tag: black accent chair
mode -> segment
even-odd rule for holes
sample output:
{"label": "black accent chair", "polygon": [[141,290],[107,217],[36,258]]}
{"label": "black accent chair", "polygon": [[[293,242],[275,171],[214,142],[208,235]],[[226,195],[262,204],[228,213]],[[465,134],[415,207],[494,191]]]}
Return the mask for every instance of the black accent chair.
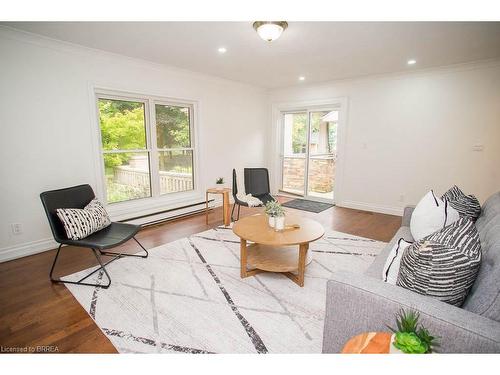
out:
{"label": "black accent chair", "polygon": [[[113,261],[122,257],[127,256],[147,258],[149,253],[135,237],[140,229],[140,225],[113,222],[107,227],[80,240],[72,240],[67,238],[65,230],[61,222],[56,213],[56,209],[61,208],[84,208],[95,196],[91,186],[86,184],[67,188],[43,192],[40,196],[55,241],[60,244],[50,271],[49,275],[52,282],[92,286],[107,288],[111,285],[111,279],[105,267]],[[77,281],[67,281],[53,278],[53,273],[62,245],[69,245],[87,248],[92,250],[100,266],[100,267],[90,273]],[[105,251],[124,243],[130,239],[134,239],[136,242],[146,254],[144,255],[128,254]],[[108,280],[108,284],[96,284],[83,282],[86,279],[101,270],[106,274]],[[114,256],[111,260],[103,264],[100,255],[107,256]]]}
{"label": "black accent chair", "polygon": [[[261,200],[265,204],[270,201],[274,201],[275,199],[270,193],[269,174],[267,168],[244,168],[244,176],[245,192]],[[249,207],[247,203],[240,200],[237,197],[238,190],[237,185],[237,178],[235,169],[233,169],[233,173],[232,190],[234,201],[233,207],[231,215],[231,220],[234,221],[234,212],[237,205],[238,207],[237,217],[236,221],[239,220],[241,206]]]}

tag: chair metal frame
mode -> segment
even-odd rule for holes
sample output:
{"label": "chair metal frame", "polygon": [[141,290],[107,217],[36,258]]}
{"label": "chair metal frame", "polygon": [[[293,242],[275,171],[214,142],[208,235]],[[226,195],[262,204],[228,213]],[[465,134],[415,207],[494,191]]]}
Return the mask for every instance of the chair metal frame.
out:
{"label": "chair metal frame", "polygon": [[[51,281],[55,283],[73,284],[80,285],[99,287],[106,289],[111,285],[111,278],[105,267],[112,262],[123,257],[133,257],[146,258],[150,255],[148,252],[138,240],[134,237],[132,237],[147,255],[142,255],[122,253],[108,252],[93,248],[92,247],[82,246],[80,247],[91,249],[97,260],[100,266],[82,278],[77,281],[62,280],[61,278],[54,278],[53,275],[54,269],[60,253],[61,249],[63,245],[62,242],[59,246],[50,271],[49,276]],[[101,270],[103,270],[108,280],[108,284],[86,283],[82,281],[86,279]],[[110,260],[105,263],[102,262],[101,256],[114,256]]]}
{"label": "chair metal frame", "polygon": [[[232,210],[231,215],[231,221],[233,222],[239,220],[240,214],[240,210],[242,205],[248,207],[248,205],[246,202],[240,201],[237,197],[238,190],[237,185],[237,177],[235,169],[233,169],[232,174],[232,192],[234,201]],[[237,218],[235,221],[234,217],[234,213],[236,206],[238,206]]]}
{"label": "chair metal frame", "polygon": [[[94,193],[90,185],[79,185],[73,187],[49,191],[40,194],[40,197],[54,238],[59,244],[56,254],[49,273],[50,280],[54,283],[72,284],[99,287],[107,290],[111,284],[111,278],[106,268],[110,263],[123,257],[130,257],[147,258],[149,254],[142,244],[136,239],[137,229],[131,237],[127,236],[122,239],[116,241],[116,244],[107,245],[106,248],[113,248],[131,239],[135,241],[145,253],[145,255],[122,253],[107,251],[96,246],[86,244],[79,244],[79,240],[68,240],[62,225],[54,215],[54,206],[54,202],[48,203],[50,199],[54,200],[60,193],[62,206],[56,208],[82,208],[95,197]],[[91,249],[99,265],[97,268],[77,281],[64,280],[60,278],[54,278],[53,274],[63,245],[69,245]],[[109,280],[106,284],[83,282],[101,269]],[[113,258],[104,263],[101,256],[110,256]],[[130,225],[115,222],[114,225]],[[76,196],[74,199],[71,195],[74,192]]]}

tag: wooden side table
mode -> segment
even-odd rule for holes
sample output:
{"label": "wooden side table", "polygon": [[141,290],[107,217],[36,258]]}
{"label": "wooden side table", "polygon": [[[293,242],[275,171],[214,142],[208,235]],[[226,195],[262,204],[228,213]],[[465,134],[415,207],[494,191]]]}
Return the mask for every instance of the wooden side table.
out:
{"label": "wooden side table", "polygon": [[232,190],[229,188],[210,188],[206,190],[206,210],[205,208],[206,216],[206,223],[208,226],[208,213],[209,211],[208,206],[208,202],[209,194],[222,194],[223,200],[223,221],[225,226],[229,226],[231,221],[230,218],[230,207],[229,194]]}
{"label": "wooden side table", "polygon": [[346,354],[386,354],[390,353],[391,337],[393,333],[385,332],[366,332],[353,337],[345,344],[341,352],[341,353]]}

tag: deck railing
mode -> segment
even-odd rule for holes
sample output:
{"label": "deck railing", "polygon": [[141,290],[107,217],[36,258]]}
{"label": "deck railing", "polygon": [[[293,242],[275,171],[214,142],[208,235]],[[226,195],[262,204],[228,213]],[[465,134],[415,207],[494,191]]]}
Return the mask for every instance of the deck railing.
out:
{"label": "deck railing", "polygon": [[[165,193],[193,190],[193,179],[191,173],[170,172],[161,171],[159,172],[160,184],[160,192]],[[132,168],[127,166],[119,166],[114,169],[114,182],[120,184],[130,186],[137,188],[142,188],[149,185],[149,172],[143,169]]]}

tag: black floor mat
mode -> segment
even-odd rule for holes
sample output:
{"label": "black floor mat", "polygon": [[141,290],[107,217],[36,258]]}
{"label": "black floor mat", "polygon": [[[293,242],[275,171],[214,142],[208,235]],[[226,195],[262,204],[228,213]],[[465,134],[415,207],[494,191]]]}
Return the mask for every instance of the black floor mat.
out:
{"label": "black floor mat", "polygon": [[282,206],[311,212],[318,213],[330,208],[335,205],[331,204],[301,199],[295,199],[282,204]]}

